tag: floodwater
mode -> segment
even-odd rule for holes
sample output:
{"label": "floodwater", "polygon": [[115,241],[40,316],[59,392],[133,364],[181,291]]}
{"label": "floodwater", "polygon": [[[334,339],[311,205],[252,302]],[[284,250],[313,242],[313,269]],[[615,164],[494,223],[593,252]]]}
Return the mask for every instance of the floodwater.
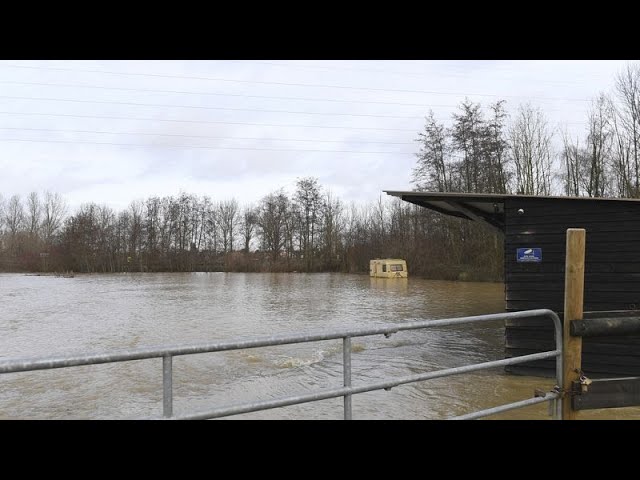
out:
{"label": "floodwater", "polygon": [[[397,324],[419,319],[432,319],[501,312],[504,308],[503,284],[434,281],[419,279],[375,279],[362,275],[328,274],[190,273],[78,275],[74,278],[0,274],[0,359],[84,352],[104,352],[150,346],[197,343],[280,334]],[[342,353],[340,340],[175,357],[173,361],[174,412],[178,414],[209,410],[225,405],[284,397],[342,385]],[[133,418],[162,415],[162,362],[160,358],[127,362],[0,375],[0,419]],[[352,385],[502,358],[504,331],[500,323],[438,328],[352,339]],[[353,419],[441,419],[533,396],[534,388],[551,389],[554,380],[510,375],[494,370],[432,380],[353,396]],[[341,398],[230,417],[252,419],[342,419]],[[582,412],[583,418],[640,419],[640,407]],[[548,419],[548,407],[545,403],[491,417],[505,419]]]}

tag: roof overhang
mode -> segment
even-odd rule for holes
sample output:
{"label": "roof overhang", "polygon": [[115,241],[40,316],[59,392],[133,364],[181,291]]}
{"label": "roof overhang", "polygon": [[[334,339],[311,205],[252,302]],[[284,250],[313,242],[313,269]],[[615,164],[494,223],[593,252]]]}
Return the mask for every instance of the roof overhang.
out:
{"label": "roof overhang", "polygon": [[447,192],[403,191],[384,191],[389,195],[398,197],[405,201],[430,209],[443,214],[483,223],[504,233],[505,229],[505,200],[533,201],[566,202],[587,202],[595,204],[602,202],[630,202],[640,206],[640,199],[632,198],[581,197],[559,196],[545,196],[502,194],[461,193]]}
{"label": "roof overhang", "polygon": [[470,194],[442,192],[418,192],[396,191],[385,191],[387,194],[398,197],[405,201],[430,209],[443,214],[461,218],[485,224],[504,233],[505,218],[504,209],[504,200],[509,195],[487,194]]}

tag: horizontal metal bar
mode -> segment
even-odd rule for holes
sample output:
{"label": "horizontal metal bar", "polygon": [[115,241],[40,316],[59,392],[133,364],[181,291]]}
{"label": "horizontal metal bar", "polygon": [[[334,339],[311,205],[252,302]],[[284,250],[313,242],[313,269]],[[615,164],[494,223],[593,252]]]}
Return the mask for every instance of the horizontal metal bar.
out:
{"label": "horizontal metal bar", "polygon": [[627,318],[621,317],[619,318],[594,318],[582,320],[573,320],[570,324],[570,335],[576,337],[614,336],[632,335],[635,334],[640,334],[640,318]]}
{"label": "horizontal metal bar", "polygon": [[[209,411],[199,412],[182,415],[176,415],[171,419],[182,420],[201,420],[217,418],[259,411],[305,403],[340,397],[351,393],[352,388],[342,387],[343,388],[329,389],[307,394],[294,396],[283,398],[251,403],[247,403],[235,406],[220,407]],[[160,419],[155,416],[150,419]]]}
{"label": "horizontal metal bar", "polygon": [[606,311],[589,311],[583,312],[583,319],[604,318],[619,318],[640,317],[640,310],[610,310]]}
{"label": "horizontal metal bar", "polygon": [[545,309],[503,313],[436,320],[425,320],[367,328],[338,330],[331,333],[323,332],[318,332],[296,335],[276,335],[252,339],[190,345],[179,345],[164,347],[150,347],[106,353],[82,354],[73,354],[56,357],[42,357],[9,359],[0,361],[0,374],[47,369],[62,368],[85,365],[119,362],[153,358],[194,354],[253,348],[336,339],[347,337],[356,337],[396,333],[400,331],[449,326],[477,322],[487,322],[514,319],[537,317],[541,316],[551,318],[556,322],[557,316],[553,311]]}
{"label": "horizontal metal bar", "polygon": [[555,357],[562,353],[558,350],[550,351],[505,359],[458,367],[420,374],[402,377],[396,379],[355,387],[347,387],[325,390],[318,392],[272,400],[249,403],[233,406],[220,407],[213,410],[183,415],[174,416],[173,419],[192,420],[198,420],[216,418],[288,406],[372,391],[386,389],[405,384],[428,380],[486,369]]}
{"label": "horizontal metal bar", "polygon": [[588,386],[586,392],[581,392],[581,385],[579,381],[573,383],[573,390],[579,392],[579,394],[572,396],[572,406],[574,410],[583,410],[607,408],[619,408],[640,405],[640,377],[627,377],[625,378],[593,379]]}
{"label": "horizontal metal bar", "polygon": [[495,407],[455,417],[449,418],[449,420],[473,420],[516,409],[545,402],[552,401],[560,397],[559,393],[553,393],[549,392],[543,397],[536,397]]}

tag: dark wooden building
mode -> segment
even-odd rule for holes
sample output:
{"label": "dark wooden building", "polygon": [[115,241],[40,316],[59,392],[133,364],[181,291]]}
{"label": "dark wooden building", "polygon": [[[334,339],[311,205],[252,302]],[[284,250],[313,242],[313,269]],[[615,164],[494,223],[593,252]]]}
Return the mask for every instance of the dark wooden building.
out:
{"label": "dark wooden building", "polygon": [[[631,310],[640,309],[640,200],[509,195],[387,191],[389,195],[397,196],[403,200],[445,214],[483,223],[504,233],[504,270],[506,311],[549,308],[563,315],[566,229],[571,228],[586,228],[584,312]],[[640,375],[640,336],[585,338],[583,344],[583,369],[587,375]],[[553,330],[549,321],[509,321],[505,328],[505,342],[506,356],[515,356],[553,349]],[[512,373],[544,375],[553,373],[553,360],[509,367]]]}

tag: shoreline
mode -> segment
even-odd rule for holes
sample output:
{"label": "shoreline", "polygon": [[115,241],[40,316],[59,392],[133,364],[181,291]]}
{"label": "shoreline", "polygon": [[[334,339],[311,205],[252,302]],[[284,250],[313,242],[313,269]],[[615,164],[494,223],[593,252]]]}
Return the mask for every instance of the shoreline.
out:
{"label": "shoreline", "polygon": [[[324,274],[328,273],[337,274],[365,276],[369,276],[368,272],[347,272],[325,271],[304,272],[300,271],[225,271],[221,270],[213,271],[198,270],[196,271],[165,271],[143,272],[138,271],[128,272],[124,271],[120,272],[68,272],[62,273],[48,272],[0,271],[0,274],[9,274],[38,277],[72,278],[85,276],[116,275],[143,275],[166,274],[182,274],[205,273],[234,273],[257,274]],[[415,278],[423,280],[446,281],[464,283],[504,283],[504,279],[475,279],[466,277],[455,279],[451,278],[433,277],[421,275],[410,275],[410,278]],[[389,280],[387,279],[377,279],[380,280]],[[390,279],[395,281],[396,279]]]}

